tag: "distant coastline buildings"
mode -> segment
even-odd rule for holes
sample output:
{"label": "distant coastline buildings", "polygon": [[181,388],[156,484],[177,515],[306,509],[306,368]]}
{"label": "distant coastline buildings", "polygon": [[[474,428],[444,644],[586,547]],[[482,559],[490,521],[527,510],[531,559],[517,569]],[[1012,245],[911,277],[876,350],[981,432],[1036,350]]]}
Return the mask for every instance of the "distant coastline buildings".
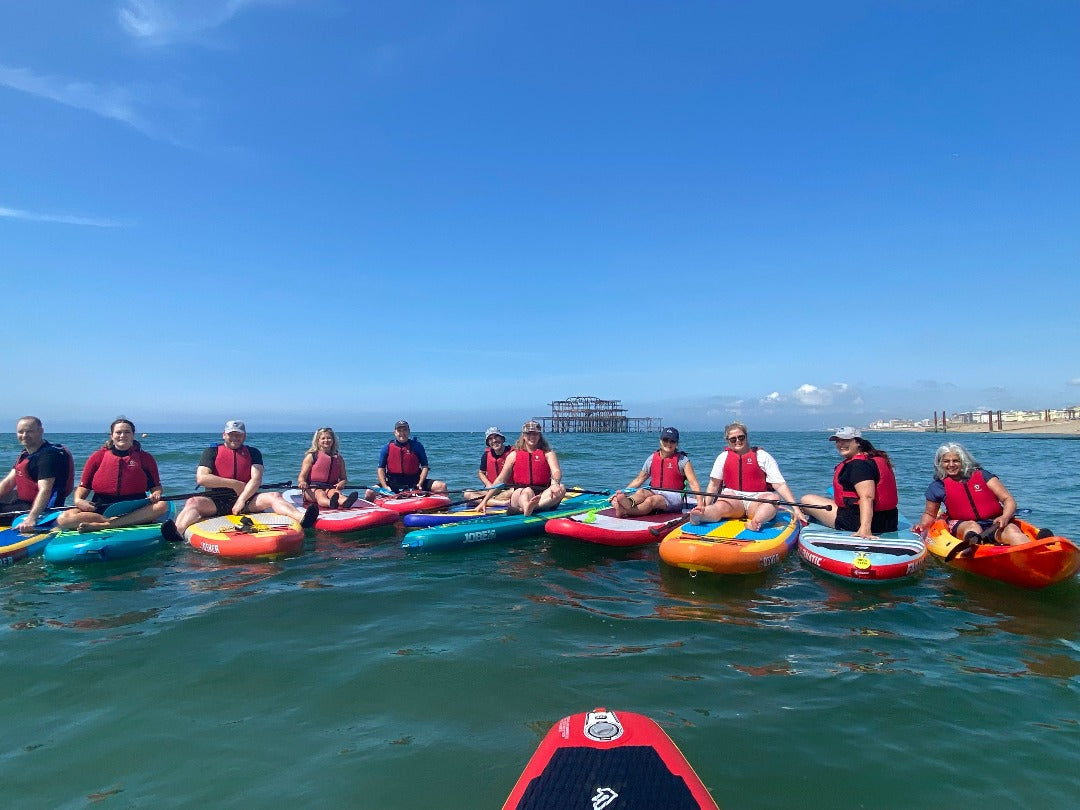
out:
{"label": "distant coastline buildings", "polygon": [[1024,410],[1002,411],[979,411],[957,412],[947,417],[943,411],[939,421],[936,411],[934,417],[920,420],[900,419],[876,420],[867,425],[867,430],[892,431],[930,431],[946,429],[950,426],[973,425],[991,425],[993,429],[1003,429],[1006,424],[1016,427],[1054,422],[1072,421],[1080,419],[1080,405],[1070,407],[1035,411]]}

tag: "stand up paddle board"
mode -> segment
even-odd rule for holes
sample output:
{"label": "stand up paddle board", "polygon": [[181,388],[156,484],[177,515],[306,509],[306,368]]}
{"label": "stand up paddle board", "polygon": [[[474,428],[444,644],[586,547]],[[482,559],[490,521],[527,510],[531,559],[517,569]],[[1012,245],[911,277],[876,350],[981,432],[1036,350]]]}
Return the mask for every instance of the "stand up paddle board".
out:
{"label": "stand up paddle board", "polygon": [[[350,508],[321,508],[314,524],[313,528],[323,531],[340,533],[357,531],[372,527],[394,523],[399,516],[398,512],[380,507],[369,501],[360,498]],[[304,509],[309,505],[304,501],[302,492],[298,489],[290,489],[281,493],[286,501],[299,508]]]}
{"label": "stand up paddle board", "polygon": [[402,515],[414,512],[446,508],[451,502],[449,496],[441,494],[434,494],[423,492],[404,492],[394,495],[376,496],[373,502],[378,506],[395,512]]}
{"label": "stand up paddle board", "polygon": [[[886,533],[869,540],[855,537],[850,533],[839,531],[812,523],[801,530],[798,542],[799,556],[807,566],[848,582],[871,583],[887,583],[915,576],[921,571],[927,558],[927,550],[924,542],[906,529],[900,532]],[[899,526],[911,526],[901,515]]]}
{"label": "stand up paddle board", "polygon": [[679,749],[656,723],[643,715],[597,709],[563,718],[545,736],[503,806],[503,810],[562,808],[580,808],[587,810],[699,810],[718,807]]}
{"label": "stand up paddle board", "polygon": [[489,505],[484,513],[479,512],[473,504],[465,503],[434,511],[409,513],[403,516],[402,522],[406,529],[431,527],[447,523],[451,523],[502,515],[506,513],[506,505]]}
{"label": "stand up paddle board", "polygon": [[211,518],[198,522],[187,528],[185,536],[191,546],[202,552],[225,558],[243,560],[269,559],[299,552],[302,548],[305,536],[304,531],[295,519],[273,513],[231,514]]}
{"label": "stand up paddle board", "polygon": [[[104,529],[90,532],[66,531],[59,532],[44,549],[44,560],[56,564],[78,564],[122,559],[152,552],[161,547],[164,542],[161,532],[161,520],[157,523]],[[169,510],[162,515],[162,520],[173,517],[175,510],[174,504],[169,501]]]}
{"label": "stand up paddle board", "polygon": [[56,533],[55,529],[45,528],[28,533],[23,533],[18,528],[12,527],[0,530],[0,567],[11,565],[18,560],[42,553]]}
{"label": "stand up paddle board", "polygon": [[665,563],[694,572],[700,571],[724,574],[756,574],[778,564],[797,544],[800,528],[792,513],[782,510],[757,531],[750,530],[745,519],[729,519],[714,523],[684,524],[661,541],[658,554]]}
{"label": "stand up paddle board", "polygon": [[618,547],[628,547],[657,543],[678,526],[687,517],[681,512],[668,512],[637,516],[617,517],[613,507],[609,507],[580,514],[546,521],[544,528],[548,534],[570,538],[593,544]]}

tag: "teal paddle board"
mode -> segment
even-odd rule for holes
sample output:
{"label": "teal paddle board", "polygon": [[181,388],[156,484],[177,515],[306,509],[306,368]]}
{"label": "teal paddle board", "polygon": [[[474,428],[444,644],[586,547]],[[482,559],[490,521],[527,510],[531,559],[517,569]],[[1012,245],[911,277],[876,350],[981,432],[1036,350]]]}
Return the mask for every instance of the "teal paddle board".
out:
{"label": "teal paddle board", "polygon": [[[56,564],[78,564],[123,559],[153,552],[164,544],[160,523],[113,528],[81,533],[74,530],[59,532],[44,549],[44,560]],[[176,509],[172,502],[162,519],[172,517]]]}
{"label": "teal paddle board", "polygon": [[507,542],[536,535],[543,532],[546,521],[553,518],[565,517],[594,509],[601,509],[609,505],[607,496],[587,496],[579,494],[575,497],[568,496],[555,510],[535,513],[530,516],[518,515],[507,515],[443,524],[407,533],[402,542],[402,548],[412,551],[441,551],[494,542]]}

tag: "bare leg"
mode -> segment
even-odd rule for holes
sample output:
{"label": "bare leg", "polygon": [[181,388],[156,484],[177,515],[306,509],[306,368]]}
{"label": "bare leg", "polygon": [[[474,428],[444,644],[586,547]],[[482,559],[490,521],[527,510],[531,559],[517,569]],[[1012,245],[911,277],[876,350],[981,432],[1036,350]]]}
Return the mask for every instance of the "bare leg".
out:
{"label": "bare leg", "polygon": [[817,506],[831,506],[831,509],[803,509],[804,513],[815,521],[831,528],[835,527],[837,512],[835,503],[833,499],[818,495],[805,495],[801,500],[801,503]]}

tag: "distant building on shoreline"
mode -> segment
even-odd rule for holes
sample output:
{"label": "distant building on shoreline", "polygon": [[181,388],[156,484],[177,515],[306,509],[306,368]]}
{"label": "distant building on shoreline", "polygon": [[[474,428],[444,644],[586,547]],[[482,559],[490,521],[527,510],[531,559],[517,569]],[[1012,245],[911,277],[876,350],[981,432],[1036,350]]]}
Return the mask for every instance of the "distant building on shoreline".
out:
{"label": "distant building on shoreline", "polygon": [[865,429],[873,431],[922,431],[947,430],[949,425],[986,425],[992,423],[998,425],[1009,424],[1013,426],[1076,420],[1080,419],[1080,404],[1070,407],[1040,410],[980,411],[956,412],[946,418],[944,411],[939,422],[935,412],[935,418],[918,420],[902,419],[874,420]]}

